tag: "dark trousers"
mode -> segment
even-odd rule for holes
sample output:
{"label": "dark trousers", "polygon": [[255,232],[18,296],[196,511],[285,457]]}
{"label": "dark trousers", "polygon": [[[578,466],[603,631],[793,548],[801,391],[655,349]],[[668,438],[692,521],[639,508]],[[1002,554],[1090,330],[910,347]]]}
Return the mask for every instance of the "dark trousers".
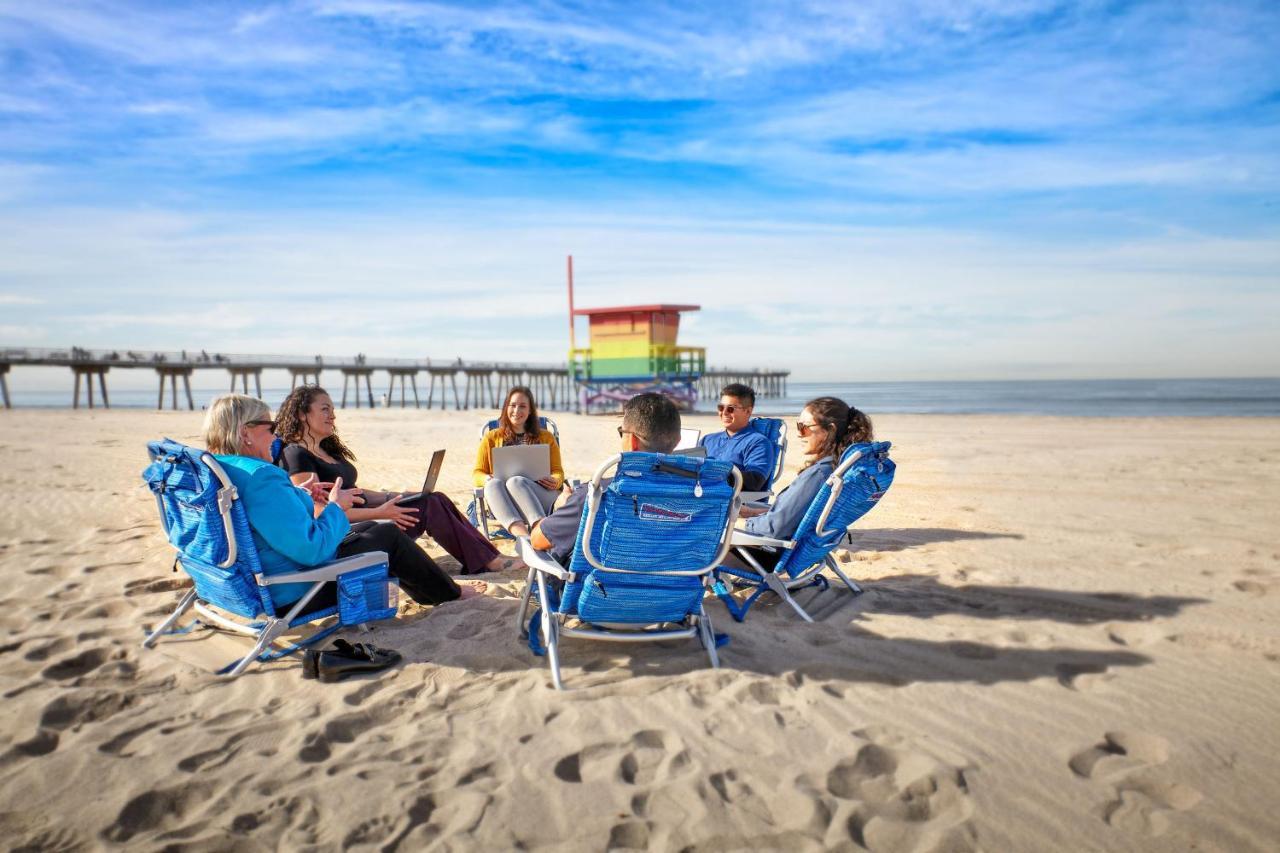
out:
{"label": "dark trousers", "polygon": [[375,551],[387,552],[389,559],[389,574],[399,579],[401,588],[415,601],[421,604],[437,604],[459,598],[461,591],[457,584],[411,539],[394,524],[362,520],[351,525],[351,530],[337,547],[336,558],[342,558]]}
{"label": "dark trousers", "polygon": [[462,574],[472,574],[486,571],[486,565],[500,553],[471,525],[447,496],[437,492],[431,492],[411,501],[407,501],[402,505],[418,510],[418,523],[405,533],[411,539],[417,539],[425,533],[433,539],[462,565]]}

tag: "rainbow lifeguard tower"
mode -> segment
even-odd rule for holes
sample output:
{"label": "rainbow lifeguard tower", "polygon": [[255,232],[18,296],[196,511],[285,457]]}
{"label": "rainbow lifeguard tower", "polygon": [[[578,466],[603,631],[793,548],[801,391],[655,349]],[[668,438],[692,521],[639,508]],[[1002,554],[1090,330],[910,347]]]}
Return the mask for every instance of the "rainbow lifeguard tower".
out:
{"label": "rainbow lifeguard tower", "polygon": [[623,402],[640,393],[655,391],[670,397],[683,408],[691,410],[697,398],[696,382],[705,370],[705,348],[677,345],[680,314],[700,310],[700,306],[657,304],[571,310],[571,318],[587,317],[589,326],[589,348],[571,348],[569,363],[571,376],[578,389],[580,406],[585,412],[615,409]]}

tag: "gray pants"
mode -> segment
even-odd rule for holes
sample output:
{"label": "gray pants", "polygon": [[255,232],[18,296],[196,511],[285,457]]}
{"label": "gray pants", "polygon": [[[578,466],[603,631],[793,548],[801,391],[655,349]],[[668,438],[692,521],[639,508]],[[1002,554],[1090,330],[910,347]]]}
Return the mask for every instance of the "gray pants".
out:
{"label": "gray pants", "polygon": [[505,480],[494,478],[485,483],[484,490],[485,501],[497,521],[505,529],[509,529],[515,522],[523,522],[530,527],[548,515],[560,491],[546,489],[535,481],[523,476],[518,476]]}

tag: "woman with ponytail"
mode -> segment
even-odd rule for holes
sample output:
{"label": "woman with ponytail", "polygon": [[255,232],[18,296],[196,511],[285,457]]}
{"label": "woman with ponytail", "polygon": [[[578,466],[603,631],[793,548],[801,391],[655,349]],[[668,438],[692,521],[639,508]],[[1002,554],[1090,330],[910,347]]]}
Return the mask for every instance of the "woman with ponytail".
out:
{"label": "woman with ponytail", "polygon": [[[739,515],[746,519],[744,529],[749,533],[784,540],[790,539],[795,533],[808,507],[849,446],[874,441],[871,421],[865,414],[835,397],[819,397],[808,402],[795,425],[806,459],[796,479],[778,494],[772,506],[767,510],[744,507]],[[782,553],[771,549],[751,547],[753,555],[766,570],[776,564]]]}

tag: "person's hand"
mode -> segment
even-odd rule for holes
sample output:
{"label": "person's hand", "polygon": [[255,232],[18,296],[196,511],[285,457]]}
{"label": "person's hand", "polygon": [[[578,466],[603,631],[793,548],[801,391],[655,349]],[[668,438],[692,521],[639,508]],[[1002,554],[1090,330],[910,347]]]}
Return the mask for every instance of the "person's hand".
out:
{"label": "person's hand", "polygon": [[354,492],[359,490],[344,490],[341,488],[342,484],[342,477],[335,478],[327,498],[329,504],[338,504],[343,511],[351,509],[354,504]]}
{"label": "person's hand", "polygon": [[418,509],[399,505],[392,499],[383,504],[375,510],[375,517],[390,520],[402,530],[407,530],[413,527],[418,521]]}
{"label": "person's hand", "polygon": [[767,509],[756,507],[746,506],[742,506],[739,511],[739,517],[746,518],[750,518],[764,515],[767,511]]}
{"label": "person's hand", "polygon": [[559,490],[559,485],[553,477],[547,476],[536,481],[544,488],[550,490]]}
{"label": "person's hand", "polygon": [[328,494],[331,484],[320,483],[315,473],[311,472],[305,480],[297,485],[300,489],[308,492],[314,502],[322,503],[328,500]]}

